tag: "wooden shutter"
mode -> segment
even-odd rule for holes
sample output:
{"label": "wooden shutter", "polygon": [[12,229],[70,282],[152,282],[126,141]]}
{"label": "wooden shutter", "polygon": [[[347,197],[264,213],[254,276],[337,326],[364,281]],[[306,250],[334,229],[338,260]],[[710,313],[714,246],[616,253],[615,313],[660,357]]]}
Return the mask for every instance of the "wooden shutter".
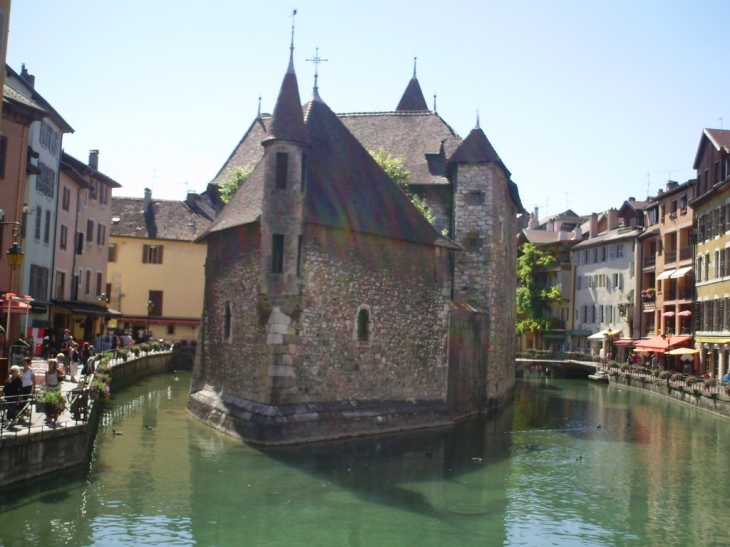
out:
{"label": "wooden shutter", "polygon": [[716,324],[716,329],[714,330],[720,331],[724,330],[724,316],[725,318],[724,309],[724,299],[719,299],[716,303],[716,309],[717,307],[716,313],[717,317]]}
{"label": "wooden shutter", "polygon": [[694,315],[695,315],[694,319],[695,331],[702,330],[702,302],[698,301],[694,303]]}
{"label": "wooden shutter", "polygon": [[157,247],[158,251],[158,259],[156,263],[158,264],[162,264],[163,262],[163,245],[160,245]]}
{"label": "wooden shutter", "polygon": [[143,244],[143,252],[142,263],[146,264],[147,263],[148,263],[149,252],[149,248],[150,246],[145,244],[144,246]]}

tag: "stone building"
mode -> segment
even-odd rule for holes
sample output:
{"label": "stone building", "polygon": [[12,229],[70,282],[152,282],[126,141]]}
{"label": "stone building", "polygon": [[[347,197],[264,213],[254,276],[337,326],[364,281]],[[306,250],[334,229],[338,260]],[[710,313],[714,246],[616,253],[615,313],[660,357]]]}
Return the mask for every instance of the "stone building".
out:
{"label": "stone building", "polygon": [[[259,115],[212,183],[222,182],[233,167],[256,166],[204,235],[208,248],[201,340],[188,409],[214,427],[249,440],[270,444],[320,439],[450,423],[455,417],[499,406],[510,396],[514,385],[515,254],[516,214],[522,211],[516,185],[478,125],[463,141],[426,105],[414,76],[397,112],[368,115],[337,115],[321,100],[317,88],[303,108],[291,59],[272,116]],[[436,227],[431,225],[367,152],[381,148],[403,159],[414,177],[412,182],[437,213]],[[403,143],[397,131],[411,144],[402,154],[387,143]],[[394,127],[395,137],[383,128]]]}

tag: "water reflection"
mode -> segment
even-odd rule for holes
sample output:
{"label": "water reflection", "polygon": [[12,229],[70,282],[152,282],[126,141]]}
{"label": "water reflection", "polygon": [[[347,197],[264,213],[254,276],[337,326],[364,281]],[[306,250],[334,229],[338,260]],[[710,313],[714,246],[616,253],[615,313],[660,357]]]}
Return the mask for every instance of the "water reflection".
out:
{"label": "water reflection", "polygon": [[79,468],[0,492],[0,547],[32,545],[378,545],[713,545],[730,544],[730,482],[723,470],[730,442],[726,435],[727,421],[638,392],[572,380],[555,381],[531,376],[520,383],[513,405],[496,416],[464,421],[451,428],[270,449],[248,446],[221,435],[189,418],[185,413],[189,375],[157,376],[117,395],[105,410],[90,470]]}

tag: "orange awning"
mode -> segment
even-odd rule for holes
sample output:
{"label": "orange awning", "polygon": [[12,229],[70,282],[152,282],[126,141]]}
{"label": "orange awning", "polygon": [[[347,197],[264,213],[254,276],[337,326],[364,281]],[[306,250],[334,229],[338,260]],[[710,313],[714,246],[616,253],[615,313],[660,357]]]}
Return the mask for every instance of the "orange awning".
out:
{"label": "orange awning", "polygon": [[676,336],[668,337],[656,336],[647,340],[642,340],[636,343],[637,350],[642,351],[665,352],[669,349],[683,345],[691,341],[692,337],[690,336]]}
{"label": "orange awning", "polygon": [[[25,314],[30,312],[32,306],[26,302],[15,300],[10,300],[10,314]],[[33,298],[29,296],[18,296],[9,292],[0,301],[0,314],[7,315],[8,311],[8,298],[20,298],[30,300]]]}

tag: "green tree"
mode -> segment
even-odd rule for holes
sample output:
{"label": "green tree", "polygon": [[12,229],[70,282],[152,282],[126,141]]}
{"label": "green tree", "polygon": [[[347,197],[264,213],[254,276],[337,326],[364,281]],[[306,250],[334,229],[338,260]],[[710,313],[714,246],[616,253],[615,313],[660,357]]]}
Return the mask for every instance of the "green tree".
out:
{"label": "green tree", "polygon": [[253,166],[248,166],[246,167],[238,167],[230,171],[225,181],[219,184],[219,192],[221,200],[225,204],[229,203],[237,190],[247,179],[253,171]]}
{"label": "green tree", "polygon": [[402,158],[392,156],[383,149],[379,149],[377,152],[369,151],[371,155],[375,160],[406,195],[426,219],[432,224],[435,222],[435,216],[421,197],[411,192],[409,184],[411,173],[405,168]]}
{"label": "green tree", "polygon": [[539,328],[545,331],[550,330],[550,323],[545,313],[551,303],[561,301],[561,291],[559,286],[545,286],[541,279],[545,279],[546,275],[540,275],[556,265],[556,259],[551,255],[541,251],[531,244],[527,242],[522,248],[522,253],[517,262],[517,274],[519,286],[517,290],[517,329],[519,333],[534,333]]}

